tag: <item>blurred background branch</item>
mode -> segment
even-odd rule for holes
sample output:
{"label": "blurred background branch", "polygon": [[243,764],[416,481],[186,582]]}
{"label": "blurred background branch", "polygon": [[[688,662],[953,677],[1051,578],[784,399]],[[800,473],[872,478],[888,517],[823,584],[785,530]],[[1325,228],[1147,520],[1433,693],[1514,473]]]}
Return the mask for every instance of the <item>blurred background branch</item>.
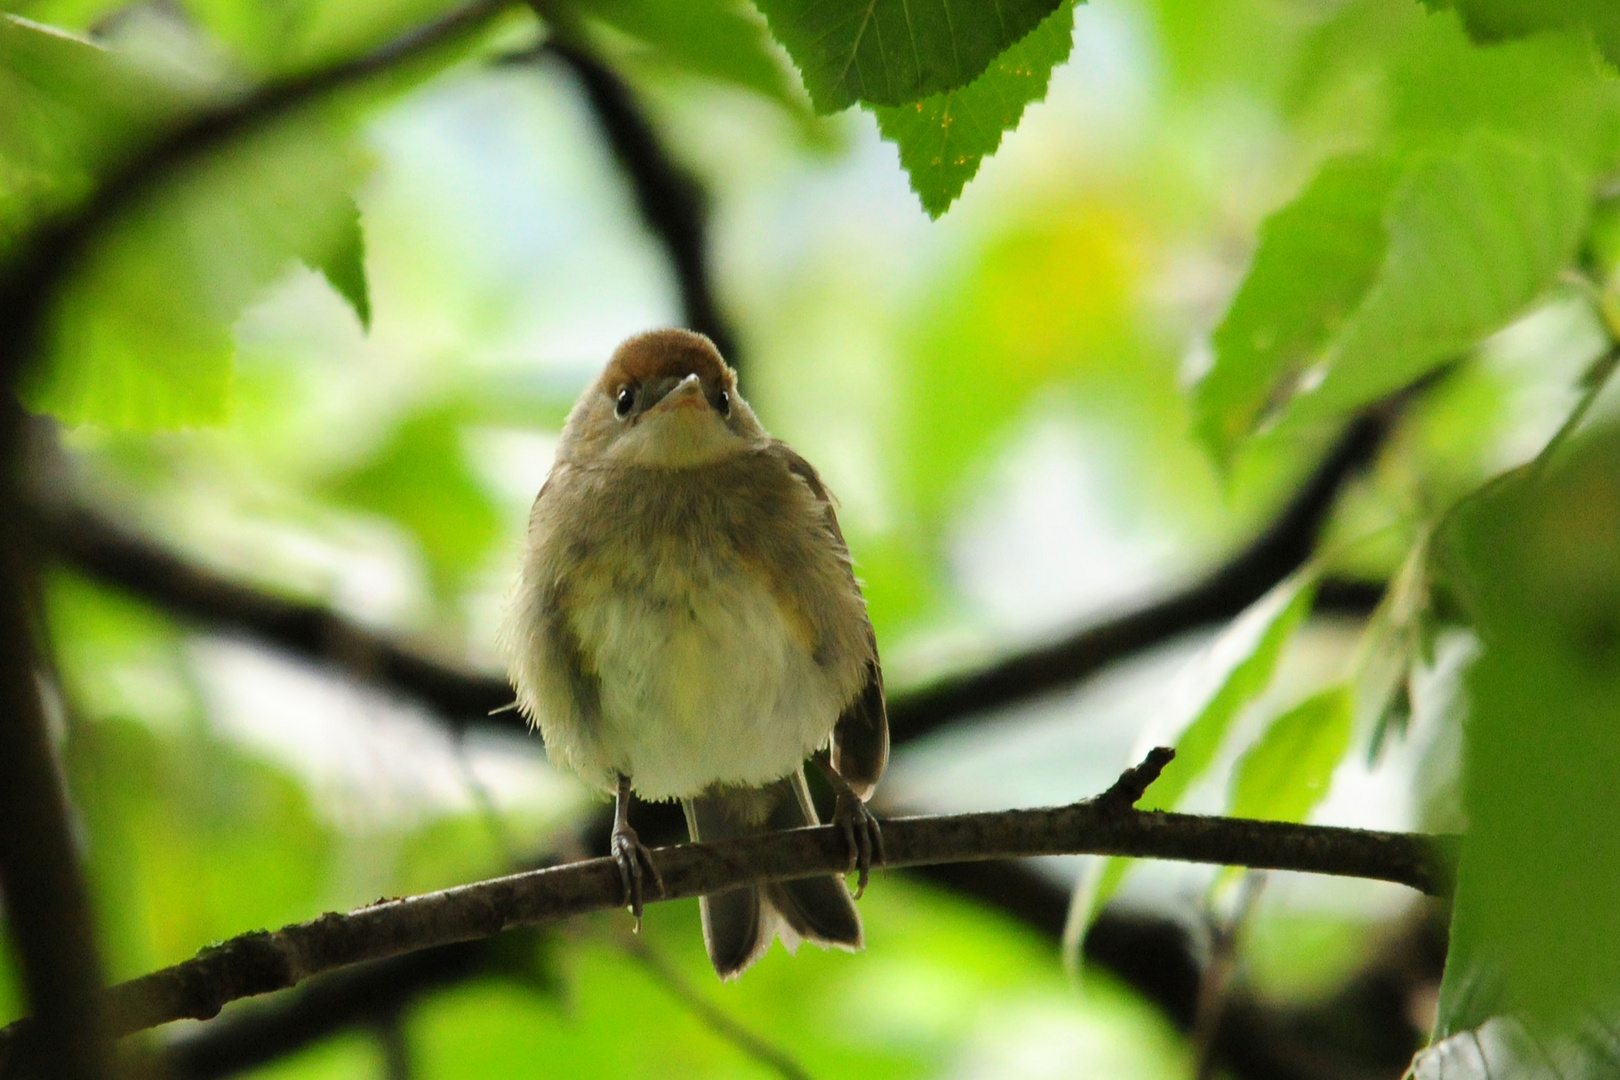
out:
{"label": "blurred background branch", "polygon": [[[76,497],[74,480],[46,438],[41,438],[32,516],[43,549],[81,572],[200,627],[249,636],[273,648],[429,705],[438,719],[455,730],[487,727],[538,738],[521,715],[505,707],[514,700],[506,679],[433,657],[321,605],[281,597],[266,589],[218,573],[137,532]],[[1272,521],[1251,542],[1193,584],[1167,597],[1088,625],[1053,643],[1035,646],[982,669],[945,677],[920,688],[892,691],[889,708],[896,744],[923,737],[950,723],[1047,694],[1077,682],[1107,666],[1234,616],[1300,567],[1313,551],[1324,522],[1343,490],[1374,457],[1400,411],[1393,402],[1356,421]],[[1363,617],[1372,613],[1384,589],[1380,583],[1329,578],[1317,591],[1318,612]]]}
{"label": "blurred background branch", "polygon": [[[26,592],[32,577],[18,496],[23,421],[19,408],[0,397],[0,892],[4,899],[5,930],[21,970],[21,980],[38,1023],[26,1064],[67,1080],[103,1080],[110,1075],[111,1060],[102,1010],[103,979],[94,914],[70,823],[68,803],[51,738],[35,662],[35,621]],[[0,1070],[17,1053],[0,1047]]]}

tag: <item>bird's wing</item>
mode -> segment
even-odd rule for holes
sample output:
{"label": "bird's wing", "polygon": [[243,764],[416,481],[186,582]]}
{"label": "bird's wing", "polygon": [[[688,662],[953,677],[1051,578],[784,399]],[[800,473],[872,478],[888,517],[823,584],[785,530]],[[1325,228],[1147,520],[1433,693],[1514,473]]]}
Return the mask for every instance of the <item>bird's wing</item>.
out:
{"label": "bird's wing", "polygon": [[[862,603],[862,618],[869,647],[866,679],[861,689],[845,708],[835,726],[832,738],[831,765],[862,799],[869,798],[886,765],[890,743],[881,668],[874,633]],[[804,482],[823,507],[826,523],[852,582],[858,588],[831,495],[810,463],[781,441],[773,441],[770,452],[781,459],[792,473]]]}

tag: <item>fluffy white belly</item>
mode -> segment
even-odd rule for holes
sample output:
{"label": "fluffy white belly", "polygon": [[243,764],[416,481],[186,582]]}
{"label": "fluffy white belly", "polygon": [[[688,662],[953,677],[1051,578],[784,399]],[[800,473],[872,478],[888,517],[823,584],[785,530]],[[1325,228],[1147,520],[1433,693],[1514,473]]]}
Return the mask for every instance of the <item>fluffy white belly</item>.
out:
{"label": "fluffy white belly", "polygon": [[586,655],[595,659],[600,688],[600,730],[597,745],[609,766],[630,776],[639,795],[649,799],[689,796],[714,783],[757,785],[784,776],[827,741],[843,704],[834,686],[789,624],[772,594],[739,571],[656,593],[619,593],[586,606],[574,622]]}

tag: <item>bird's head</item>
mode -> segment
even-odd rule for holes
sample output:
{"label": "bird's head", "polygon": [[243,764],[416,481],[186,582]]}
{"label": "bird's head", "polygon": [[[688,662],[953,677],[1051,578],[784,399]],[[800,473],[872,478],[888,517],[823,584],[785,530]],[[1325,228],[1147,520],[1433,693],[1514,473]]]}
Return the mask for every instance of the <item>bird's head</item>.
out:
{"label": "bird's head", "polygon": [[726,458],[762,443],[767,437],[748,405],[737,395],[735,374],[706,336],[671,328],[633,336],[618,347],[600,377],[583,394],[569,415],[558,456],[581,463],[606,463],[656,468],[687,468]]}

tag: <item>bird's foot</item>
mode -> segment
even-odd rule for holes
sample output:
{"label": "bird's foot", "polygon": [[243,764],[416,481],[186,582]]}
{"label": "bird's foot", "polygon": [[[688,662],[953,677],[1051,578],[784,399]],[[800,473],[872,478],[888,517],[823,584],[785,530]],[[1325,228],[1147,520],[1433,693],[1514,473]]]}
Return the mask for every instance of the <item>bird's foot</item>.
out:
{"label": "bird's foot", "polygon": [[664,880],[652,860],[650,850],[640,841],[636,831],[627,824],[615,826],[610,839],[611,855],[617,865],[623,890],[624,902],[630,909],[635,919],[635,931],[639,933],[642,924],[643,904],[643,882],[649,878],[661,898],[665,892]]}
{"label": "bird's foot", "polygon": [[882,834],[879,820],[861,798],[832,769],[826,769],[838,794],[831,822],[841,829],[850,852],[851,866],[858,874],[855,898],[861,898],[868,883],[874,859],[881,864],[884,858]]}

